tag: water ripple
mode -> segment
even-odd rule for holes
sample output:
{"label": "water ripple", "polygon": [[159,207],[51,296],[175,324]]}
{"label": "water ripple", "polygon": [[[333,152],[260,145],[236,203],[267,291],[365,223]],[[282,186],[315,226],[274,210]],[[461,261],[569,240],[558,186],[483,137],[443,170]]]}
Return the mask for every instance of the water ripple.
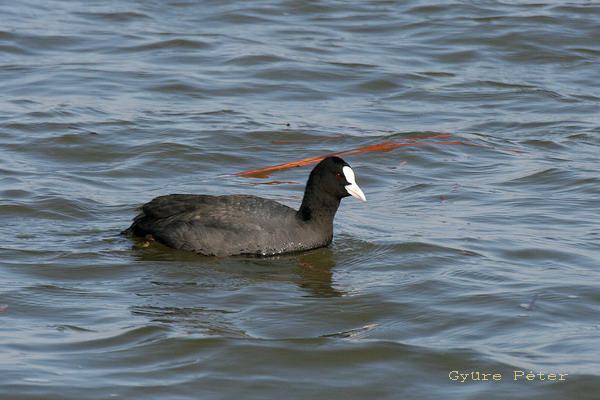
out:
{"label": "water ripple", "polygon": [[[0,100],[0,265],[1,399],[206,398],[362,398],[593,398],[598,391],[598,237],[599,166],[598,5],[590,2],[389,2],[209,2],[200,5],[190,1],[95,3],[57,0],[49,2],[0,3],[0,78],[3,84]],[[346,157],[370,201],[364,205],[345,198],[336,217],[334,242],[329,248],[267,259],[213,259],[156,245],[145,247],[118,234],[147,200],[166,193],[246,193],[277,199],[297,208],[309,169],[281,170],[267,180],[234,176],[236,172],[387,142],[411,144],[381,152],[359,153]],[[514,368],[569,373],[568,382],[515,384],[508,378]],[[494,386],[483,383],[455,384],[447,379],[450,370],[500,371],[506,379]]]}

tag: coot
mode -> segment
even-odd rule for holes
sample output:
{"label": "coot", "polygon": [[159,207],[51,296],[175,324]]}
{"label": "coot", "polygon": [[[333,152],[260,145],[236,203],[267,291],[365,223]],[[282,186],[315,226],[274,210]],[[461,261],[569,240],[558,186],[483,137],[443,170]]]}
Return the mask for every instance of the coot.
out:
{"label": "coot", "polygon": [[346,162],[338,157],[328,157],[316,165],[309,176],[300,208],[296,210],[272,200],[249,195],[227,195],[223,196],[176,194],[157,197],[142,207],[142,211],[134,220],[130,228],[123,232],[156,240],[170,247],[212,256],[248,255],[265,256],[311,249],[326,246],[331,242],[333,235],[333,221],[341,199],[350,195],[366,202],[365,195],[356,183],[354,172]]}

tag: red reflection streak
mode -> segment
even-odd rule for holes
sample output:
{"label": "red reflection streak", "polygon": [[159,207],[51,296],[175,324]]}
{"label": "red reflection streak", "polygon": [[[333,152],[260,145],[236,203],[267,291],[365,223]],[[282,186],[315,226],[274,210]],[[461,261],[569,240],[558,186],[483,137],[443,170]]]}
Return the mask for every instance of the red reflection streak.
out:
{"label": "red reflection streak", "polygon": [[286,163],[270,166],[258,169],[244,171],[234,174],[237,176],[259,178],[266,178],[273,172],[315,164],[327,157],[334,156],[345,156],[373,152],[387,152],[402,147],[410,147],[428,145],[461,145],[481,147],[487,147],[482,145],[470,143],[462,141],[430,141],[422,142],[419,140],[428,139],[446,139],[452,136],[448,134],[436,134],[403,139],[406,142],[397,142],[389,141],[360,147],[344,151],[328,153],[318,156],[306,158]]}

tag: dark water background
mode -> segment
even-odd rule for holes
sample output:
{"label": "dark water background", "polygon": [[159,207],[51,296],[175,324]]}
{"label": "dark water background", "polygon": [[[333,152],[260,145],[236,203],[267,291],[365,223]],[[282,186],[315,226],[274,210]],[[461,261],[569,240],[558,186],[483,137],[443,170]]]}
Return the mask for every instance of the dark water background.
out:
{"label": "dark water background", "polygon": [[[228,399],[232,398],[389,399],[600,399],[600,177],[600,3],[591,1],[365,2],[353,1],[191,2],[183,1],[0,1],[0,399]],[[137,248],[117,232],[126,227],[140,204],[163,193],[251,193],[298,206],[308,167],[280,172],[265,180],[228,176],[238,171],[376,143],[445,133],[476,146],[432,144],[348,157],[370,202],[364,204],[346,198],[336,219],[334,244],[329,248],[275,259],[210,259],[157,247]],[[566,382],[512,382],[512,369],[568,373]],[[501,372],[502,382],[455,383],[447,377],[450,370]]]}

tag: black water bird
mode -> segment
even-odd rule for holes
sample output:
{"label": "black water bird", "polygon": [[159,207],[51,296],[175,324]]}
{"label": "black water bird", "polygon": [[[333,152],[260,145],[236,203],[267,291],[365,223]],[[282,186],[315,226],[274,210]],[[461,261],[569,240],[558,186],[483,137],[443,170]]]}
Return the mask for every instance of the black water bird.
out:
{"label": "black water bird", "polygon": [[249,195],[234,195],[214,196],[208,195],[174,194],[157,197],[141,207],[142,211],[124,233],[153,239],[173,248],[187,250],[211,256],[249,255],[266,256],[306,250],[326,246],[333,240],[333,220],[342,198],[350,195],[366,202],[365,195],[356,183],[354,171],[345,161],[338,157],[328,157],[317,164],[311,172],[307,182],[302,203],[298,211],[273,200]]}

